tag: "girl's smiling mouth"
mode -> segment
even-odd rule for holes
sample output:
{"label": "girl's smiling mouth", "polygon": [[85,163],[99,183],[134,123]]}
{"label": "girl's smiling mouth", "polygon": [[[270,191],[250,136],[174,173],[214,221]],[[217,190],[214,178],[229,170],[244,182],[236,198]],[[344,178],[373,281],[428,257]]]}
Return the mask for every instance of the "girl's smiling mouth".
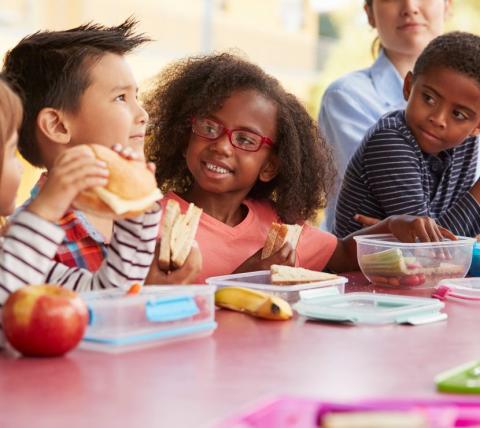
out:
{"label": "girl's smiling mouth", "polygon": [[231,174],[234,172],[225,166],[222,166],[214,163],[208,162],[202,162],[202,163],[205,167],[207,171],[213,172],[216,175],[221,174],[219,175],[224,175]]}

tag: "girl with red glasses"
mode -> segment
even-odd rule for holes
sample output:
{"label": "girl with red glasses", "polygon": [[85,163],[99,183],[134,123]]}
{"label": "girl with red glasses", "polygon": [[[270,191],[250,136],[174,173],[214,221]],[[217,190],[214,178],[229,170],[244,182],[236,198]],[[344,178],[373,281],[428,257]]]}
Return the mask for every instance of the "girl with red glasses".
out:
{"label": "girl with red glasses", "polygon": [[[323,207],[334,179],[333,158],[315,123],[298,100],[282,88],[278,81],[257,66],[229,53],[186,59],[170,66],[160,75],[146,101],[146,108],[150,115],[150,133],[146,156],[156,164],[156,177],[160,188],[166,195],[162,202],[164,206],[169,198],[177,200],[184,211],[191,201],[203,209],[197,239],[203,258],[203,269],[194,282],[203,282],[207,277],[239,272],[267,269],[273,264],[289,264],[319,270],[345,271],[358,269],[355,244],[352,235],[340,241],[334,236],[304,223]],[[429,220],[397,216],[357,233],[379,233],[393,231],[399,235],[438,240],[442,232]],[[299,223],[304,225],[296,251],[288,244],[262,261],[260,254],[272,222]]]}

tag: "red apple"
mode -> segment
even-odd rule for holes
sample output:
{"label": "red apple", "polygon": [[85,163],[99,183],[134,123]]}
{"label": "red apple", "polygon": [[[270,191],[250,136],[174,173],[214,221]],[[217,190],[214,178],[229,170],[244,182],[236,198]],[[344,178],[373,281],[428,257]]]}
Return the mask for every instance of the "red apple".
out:
{"label": "red apple", "polygon": [[62,355],[76,346],[83,336],[88,320],[88,311],[85,304],[78,295],[73,291],[52,285],[32,285],[20,289],[9,296],[3,308],[3,327],[6,338],[12,346],[24,355],[45,357]]}

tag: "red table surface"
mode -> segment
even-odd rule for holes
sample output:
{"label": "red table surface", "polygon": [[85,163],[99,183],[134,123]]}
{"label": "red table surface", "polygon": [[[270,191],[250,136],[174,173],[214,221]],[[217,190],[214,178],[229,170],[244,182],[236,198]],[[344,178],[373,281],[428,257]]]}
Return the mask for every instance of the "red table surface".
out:
{"label": "red table surface", "polygon": [[268,397],[285,394],[306,396],[331,400],[350,400],[366,398],[444,398],[435,389],[433,379],[439,372],[480,357],[480,341],[478,337],[480,322],[480,305],[475,303],[447,302],[446,311],[449,317],[447,321],[420,326],[355,326],[309,322],[299,318],[286,322],[263,321],[245,315],[224,310],[216,311],[218,327],[212,336],[118,355],[77,350],[62,358],[54,359],[38,359],[18,358],[6,353],[0,354],[0,428],[41,427],[89,428],[100,427],[207,427]]}

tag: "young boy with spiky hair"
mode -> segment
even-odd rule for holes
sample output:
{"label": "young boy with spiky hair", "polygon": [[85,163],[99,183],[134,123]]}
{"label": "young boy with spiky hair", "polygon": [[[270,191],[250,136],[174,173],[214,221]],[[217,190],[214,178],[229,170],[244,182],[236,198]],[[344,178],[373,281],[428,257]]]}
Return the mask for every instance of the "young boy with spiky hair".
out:
{"label": "young boy with spiky hair", "polygon": [[[124,148],[122,153],[128,156],[128,151],[142,152],[148,115],[138,102],[136,81],[124,56],[150,39],[144,35],[135,33],[136,20],[130,18],[118,26],[108,27],[97,24],[89,24],[63,31],[46,31],[38,32],[24,38],[6,55],[3,69],[7,78],[22,97],[25,111],[18,144],[20,152],[33,165],[50,169],[56,159],[70,147],[82,144],[98,144],[110,147],[116,145]],[[144,278],[148,271],[147,283],[189,283],[201,267],[202,260],[198,247],[192,250],[183,267],[174,272],[161,272],[155,260],[150,266],[152,247],[155,243],[160,213],[155,211],[137,219],[115,222],[112,231],[112,221],[76,210],[69,210],[58,223],[65,230],[65,239],[58,249],[55,259],[66,266],[86,268],[91,271],[97,271],[109,252],[105,263],[110,269],[114,277],[121,277],[125,281]],[[45,179],[45,174],[31,191],[34,199]]]}
{"label": "young boy with spiky hair", "polygon": [[[22,97],[25,112],[18,143],[20,153],[33,165],[50,169],[55,159],[70,147],[82,144],[99,144],[111,147],[116,144],[142,152],[148,115],[137,101],[137,85],[124,55],[149,40],[145,35],[134,33],[135,21],[130,18],[119,26],[107,27],[96,24],[89,24],[63,31],[43,31],[27,36],[6,54],[3,70],[7,79]],[[86,268],[92,272],[99,268],[106,254],[107,244],[112,238],[112,221],[100,218],[70,209],[59,223],[65,231],[66,236],[56,255],[56,260],[68,266]],[[31,192],[33,199],[45,180],[43,176]]]}
{"label": "young boy with spiky hair", "polygon": [[404,84],[404,95],[407,102],[406,109],[389,113],[383,117],[370,129],[361,145],[348,165],[337,207],[335,233],[341,238],[361,228],[357,215],[382,219],[392,215],[403,214],[432,217],[442,226],[449,229],[457,235],[474,236],[480,233],[480,180],[474,184],[478,146],[477,137],[480,132],[480,37],[469,33],[453,32],[438,37],[430,42],[418,59],[412,72],[407,73]]}

